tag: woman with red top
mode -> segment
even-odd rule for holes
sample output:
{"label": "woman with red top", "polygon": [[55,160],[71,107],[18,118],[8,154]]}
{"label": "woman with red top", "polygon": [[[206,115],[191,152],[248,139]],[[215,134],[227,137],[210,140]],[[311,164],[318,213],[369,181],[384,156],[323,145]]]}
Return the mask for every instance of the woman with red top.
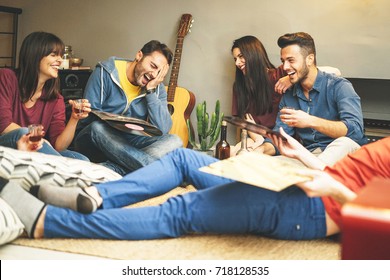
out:
{"label": "woman with red top", "polygon": [[[61,56],[64,50],[64,43],[55,35],[44,32],[33,32],[24,39],[19,53],[19,66],[16,70],[8,69],[0,69],[0,145],[13,148],[25,147],[26,150],[37,151],[48,154],[61,155],[78,159],[89,160],[84,156],[76,152],[67,150],[73,139],[76,127],[79,120],[87,117],[91,107],[87,100],[82,101],[84,113],[78,114],[73,112],[67,125],[65,121],[65,107],[64,100],[59,91],[59,82],[58,73],[62,60]],[[27,127],[31,124],[42,124],[45,132],[44,139],[38,142],[29,142],[28,146],[18,145],[18,141],[28,142],[28,137],[24,136],[28,133]],[[69,100],[70,104],[74,106],[73,101]]]}
{"label": "woman with red top", "polygon": [[[29,236],[37,238],[69,237],[74,238],[141,239],[150,239],[176,237],[191,233],[210,233],[227,234],[250,233],[280,239],[300,240],[321,238],[341,232],[340,211],[343,204],[354,199],[362,188],[375,177],[390,178],[390,137],[363,146],[358,150],[342,159],[332,166],[328,166],[281,129],[280,131],[287,141],[271,136],[283,155],[299,160],[309,167],[318,170],[302,169],[301,174],[310,176],[312,180],[289,187],[279,192],[273,191],[202,172],[198,169],[218,160],[186,148],[177,149],[149,165],[133,172],[116,181],[105,182],[86,189],[56,187],[43,185],[32,187],[31,194],[15,183],[0,178],[0,197],[12,207],[25,226]],[[173,197],[160,205],[135,208],[122,207],[168,192],[179,185],[184,181],[196,187],[197,191]],[[82,213],[94,212],[87,215]]]}
{"label": "woman with red top", "polygon": [[[234,41],[231,50],[235,62],[236,68],[235,80],[233,88],[232,115],[242,117],[248,121],[266,126],[270,128],[274,127],[277,114],[279,110],[278,108],[282,93],[291,86],[289,79],[282,79],[276,88],[277,82],[286,74],[281,66],[277,68],[270,62],[266,51],[262,43],[255,36],[244,36]],[[264,138],[260,135],[249,131],[248,146],[251,150],[262,144]],[[235,155],[240,146],[239,142],[235,147],[231,149],[231,154]]]}

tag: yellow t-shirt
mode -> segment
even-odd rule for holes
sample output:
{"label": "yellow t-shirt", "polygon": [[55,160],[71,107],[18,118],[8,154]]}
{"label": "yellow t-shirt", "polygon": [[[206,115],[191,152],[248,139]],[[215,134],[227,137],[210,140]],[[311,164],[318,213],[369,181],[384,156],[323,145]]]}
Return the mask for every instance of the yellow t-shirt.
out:
{"label": "yellow t-shirt", "polygon": [[119,77],[119,82],[127,97],[128,101],[128,103],[131,103],[133,99],[135,99],[139,94],[141,90],[141,87],[137,86],[135,86],[129,82],[128,78],[127,80],[126,69],[127,61],[121,60],[115,60],[115,66],[118,71]]}

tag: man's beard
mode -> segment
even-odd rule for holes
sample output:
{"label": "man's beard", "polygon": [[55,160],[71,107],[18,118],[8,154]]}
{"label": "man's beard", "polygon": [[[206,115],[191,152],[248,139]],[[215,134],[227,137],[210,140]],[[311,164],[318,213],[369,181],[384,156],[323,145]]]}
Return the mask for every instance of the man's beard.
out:
{"label": "man's beard", "polygon": [[298,79],[294,84],[298,83],[302,83],[303,82],[307,79],[309,72],[309,67],[308,69],[307,65],[303,65],[305,66],[298,72],[297,71]]}

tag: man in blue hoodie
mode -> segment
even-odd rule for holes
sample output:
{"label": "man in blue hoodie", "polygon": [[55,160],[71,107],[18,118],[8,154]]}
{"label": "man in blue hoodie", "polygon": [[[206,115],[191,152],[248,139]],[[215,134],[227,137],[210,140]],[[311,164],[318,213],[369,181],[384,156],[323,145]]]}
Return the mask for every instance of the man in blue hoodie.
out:
{"label": "man in blue hoodie", "polygon": [[98,161],[105,161],[104,165],[123,175],[147,165],[171,151],[183,145],[178,135],[169,134],[172,125],[172,121],[167,105],[167,93],[162,82],[168,71],[173,57],[172,51],[165,45],[156,40],[152,40],[144,45],[142,49],[138,51],[134,61],[116,57],[110,57],[107,61],[99,62],[90,77],[85,90],[84,98],[88,99],[91,104],[91,109],[107,112],[149,121],[159,129],[164,134],[160,136],[146,136],[129,134],[113,128],[103,121],[92,116],[79,124],[78,131],[74,144],[76,150]]}

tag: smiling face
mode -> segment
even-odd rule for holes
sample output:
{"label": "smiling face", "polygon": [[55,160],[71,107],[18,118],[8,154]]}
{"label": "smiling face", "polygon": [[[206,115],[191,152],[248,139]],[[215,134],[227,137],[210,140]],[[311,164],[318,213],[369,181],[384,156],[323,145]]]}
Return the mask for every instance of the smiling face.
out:
{"label": "smiling face", "polygon": [[134,72],[134,79],[131,79],[130,82],[135,81],[136,85],[143,87],[145,87],[151,80],[155,79],[157,75],[161,70],[163,66],[168,64],[168,60],[161,52],[155,51],[149,55],[145,56],[141,53],[143,52],[138,52],[136,58],[138,61],[135,67]]}
{"label": "smiling face", "polygon": [[245,59],[239,48],[234,48],[232,51],[232,52],[236,67],[242,71],[245,76],[246,73],[246,68]]}
{"label": "smiling face", "polygon": [[43,57],[40,62],[40,70],[39,74],[40,78],[41,81],[45,81],[53,78],[57,78],[58,76],[58,70],[62,61],[60,54],[53,52],[48,55]]}
{"label": "smiling face", "polygon": [[310,71],[310,67],[314,64],[314,55],[310,54],[306,56],[302,53],[304,53],[299,45],[290,45],[281,49],[281,60],[283,64],[283,68],[287,73],[292,84],[303,83],[308,77]]}

